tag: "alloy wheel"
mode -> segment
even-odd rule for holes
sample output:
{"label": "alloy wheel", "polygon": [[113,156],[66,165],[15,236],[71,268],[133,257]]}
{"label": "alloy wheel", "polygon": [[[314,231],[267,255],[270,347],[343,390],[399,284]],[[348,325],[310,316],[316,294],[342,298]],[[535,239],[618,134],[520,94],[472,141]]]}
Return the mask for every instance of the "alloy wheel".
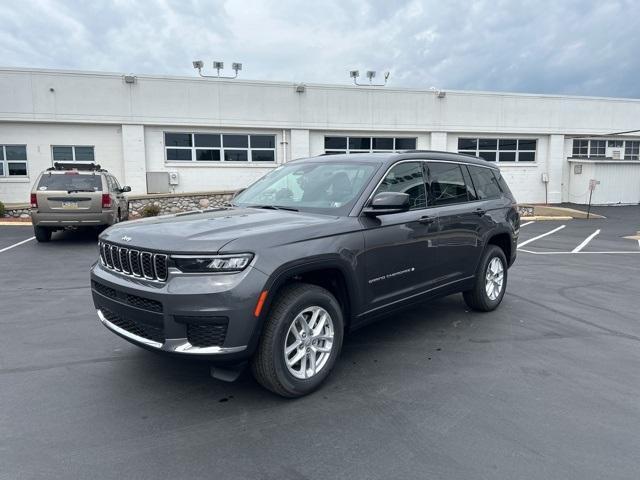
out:
{"label": "alloy wheel", "polygon": [[492,258],[487,267],[485,281],[485,290],[489,299],[493,301],[497,299],[502,291],[504,279],[504,267],[499,257]]}
{"label": "alloy wheel", "polygon": [[297,379],[307,379],[311,378],[323,369],[330,357],[334,339],[334,328],[332,318],[324,308],[317,306],[310,306],[298,313],[290,325],[285,337],[284,348],[285,363],[289,372]]}

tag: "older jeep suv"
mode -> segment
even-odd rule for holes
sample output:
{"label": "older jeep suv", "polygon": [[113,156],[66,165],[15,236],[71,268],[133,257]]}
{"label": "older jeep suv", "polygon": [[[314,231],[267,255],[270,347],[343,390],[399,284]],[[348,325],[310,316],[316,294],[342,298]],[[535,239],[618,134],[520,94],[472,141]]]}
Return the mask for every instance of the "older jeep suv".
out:
{"label": "older jeep suv", "polygon": [[238,195],[228,207],[124,223],[111,227],[100,235],[99,260],[91,269],[92,292],[99,319],[108,329],[134,344],[157,352],[212,361],[214,377],[234,377],[237,365],[248,361],[258,382],[275,393],[289,397],[304,395],[317,388],[331,371],[339,355],[345,333],[406,305],[461,291],[467,304],[476,311],[491,311],[501,303],[507,284],[507,270],[515,258],[520,219],[513,197],[496,166],[471,156],[429,151],[420,152],[323,156],[289,162],[262,178]]}
{"label": "older jeep suv", "polygon": [[114,176],[94,163],[70,162],[56,162],[53,167],[46,170],[37,177],[31,192],[31,215],[37,242],[50,242],[52,232],[70,227],[100,227],[112,225],[126,218],[128,213],[127,202],[122,193],[131,191],[130,186],[121,187]]}

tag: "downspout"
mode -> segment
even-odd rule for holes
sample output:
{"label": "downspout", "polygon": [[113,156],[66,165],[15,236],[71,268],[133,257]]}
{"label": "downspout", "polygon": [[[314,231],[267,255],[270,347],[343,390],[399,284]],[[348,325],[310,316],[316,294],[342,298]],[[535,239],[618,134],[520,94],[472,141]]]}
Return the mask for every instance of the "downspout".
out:
{"label": "downspout", "polygon": [[284,128],[282,131],[282,143],[281,141],[282,147],[282,163],[286,163],[287,161],[287,148],[286,131]]}

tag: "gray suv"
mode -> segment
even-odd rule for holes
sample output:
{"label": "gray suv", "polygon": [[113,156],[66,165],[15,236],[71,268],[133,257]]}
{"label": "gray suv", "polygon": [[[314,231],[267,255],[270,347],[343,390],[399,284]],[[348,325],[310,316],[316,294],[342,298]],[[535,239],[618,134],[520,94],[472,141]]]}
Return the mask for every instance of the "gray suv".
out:
{"label": "gray suv", "polygon": [[71,162],[56,162],[54,166],[41,173],[35,181],[30,195],[31,215],[35,235],[38,242],[50,242],[52,232],[70,227],[105,227],[126,219],[128,215],[127,201],[123,194],[132,190],[127,185],[121,188],[115,176],[93,163]]}
{"label": "gray suv", "polygon": [[476,311],[491,311],[501,303],[507,284],[507,270],[515,260],[520,219],[514,199],[496,165],[469,156],[440,152],[420,151],[405,153],[385,153],[324,156],[293,161],[279,167],[236,196],[228,207],[128,222],[111,227],[100,235],[99,260],[91,269],[91,288],[99,319],[111,331],[141,347],[161,353],[210,361],[214,377],[232,379],[248,361],[259,384],[285,397],[303,396],[317,388],[331,371],[339,355],[344,334],[403,307],[432,298],[462,292],[466,303]]}

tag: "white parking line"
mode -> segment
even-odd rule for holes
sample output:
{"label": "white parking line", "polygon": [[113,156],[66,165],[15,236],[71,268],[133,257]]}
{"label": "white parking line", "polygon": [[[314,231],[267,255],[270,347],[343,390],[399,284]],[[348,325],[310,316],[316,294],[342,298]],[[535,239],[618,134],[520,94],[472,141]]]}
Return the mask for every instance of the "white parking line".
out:
{"label": "white parking line", "polygon": [[561,226],[554,229],[550,231],[540,235],[527,240],[519,244],[518,244],[517,248],[521,248],[521,247],[541,238],[552,234],[564,228],[565,228],[566,225],[561,225]]}
{"label": "white parking line", "polygon": [[35,239],[35,236],[34,236],[9,246],[2,249],[0,249],[0,253],[2,253],[13,248]]}
{"label": "white parking line", "polygon": [[640,254],[640,251],[582,251],[578,252],[568,251],[545,251],[543,252],[527,250],[528,249],[517,249],[521,252],[537,255],[555,255],[590,254]]}
{"label": "white parking line", "polygon": [[534,223],[534,221],[530,221],[526,222],[520,225],[520,227],[523,227],[528,225]]}
{"label": "white parking line", "polygon": [[572,253],[576,253],[581,251],[592,239],[600,233],[600,229],[598,229],[584,240],[584,241],[572,250]]}

